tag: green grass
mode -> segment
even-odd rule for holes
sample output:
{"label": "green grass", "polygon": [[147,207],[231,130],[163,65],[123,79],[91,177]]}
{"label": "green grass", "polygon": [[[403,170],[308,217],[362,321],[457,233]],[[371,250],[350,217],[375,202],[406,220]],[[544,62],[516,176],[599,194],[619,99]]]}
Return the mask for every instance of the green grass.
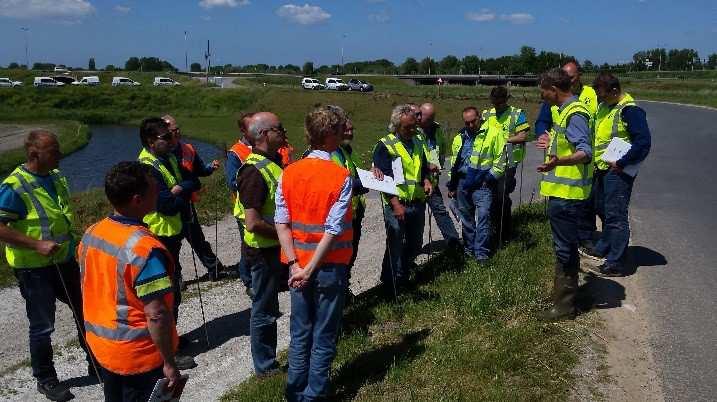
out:
{"label": "green grass", "polygon": [[[549,290],[553,258],[549,226],[540,206],[520,208],[516,213],[516,238],[484,267],[471,263],[465,264],[456,257],[445,253],[420,268],[415,277],[416,287],[395,302],[383,298],[373,291],[363,294],[345,311],[343,329],[338,344],[338,352],[332,370],[332,380],[336,393],[334,400],[378,401],[565,400],[569,395],[572,369],[578,360],[576,349],[581,337],[580,321],[556,324],[539,323],[534,317]],[[223,396],[223,401],[281,401],[286,374],[264,379],[250,378]]]}

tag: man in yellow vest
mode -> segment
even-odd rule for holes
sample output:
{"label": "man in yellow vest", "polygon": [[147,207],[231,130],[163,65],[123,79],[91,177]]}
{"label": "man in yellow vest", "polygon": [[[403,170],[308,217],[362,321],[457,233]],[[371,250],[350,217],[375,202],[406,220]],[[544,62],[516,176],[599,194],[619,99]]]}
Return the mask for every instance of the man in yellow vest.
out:
{"label": "man in yellow vest", "polygon": [[[76,242],[71,232],[73,215],[70,205],[69,187],[66,178],[57,170],[61,155],[57,137],[49,131],[37,130],[29,133],[24,144],[27,159],[25,163],[17,167],[0,185],[0,242],[5,243],[5,257],[19,283],[20,292],[26,303],[26,312],[29,323],[29,344],[32,373],[36,379],[38,391],[54,402],[68,400],[73,397],[67,386],[59,383],[53,362],[53,351],[50,335],[54,330],[56,299],[72,307],[80,345],[87,352],[83,327],[77,324],[83,322],[79,266],[75,259],[74,249]],[[90,375],[97,376],[91,363],[87,371]],[[91,361],[88,353],[87,360]]]}
{"label": "man in yellow vest", "polygon": [[[582,255],[605,261],[601,266],[589,269],[600,276],[620,276],[624,274],[623,262],[630,236],[628,211],[633,185],[637,172],[632,165],[640,163],[647,157],[651,146],[651,136],[644,110],[638,106],[630,95],[622,91],[618,78],[609,73],[600,73],[595,79],[593,85],[601,102],[598,108],[594,130],[594,164],[596,169],[591,197],[603,224],[601,237],[594,248],[588,247],[579,249]],[[613,138],[619,138],[631,144],[630,150],[617,161],[606,161],[601,158]]]}
{"label": "man in yellow vest", "polygon": [[553,293],[553,306],[541,314],[541,319],[552,320],[575,317],[577,310],[575,304],[578,288],[579,259],[578,254],[578,229],[580,209],[590,194],[592,181],[592,150],[590,138],[590,113],[586,106],[574,95],[570,92],[571,86],[570,76],[563,70],[553,69],[541,76],[539,84],[543,99],[552,106],[558,106],[558,116],[547,140],[542,136],[538,141],[538,147],[546,150],[545,162],[536,169],[543,174],[540,189],[540,194],[548,199],[548,215],[551,226],[556,256],[555,275]]}
{"label": "man in yellow vest", "polygon": [[[140,139],[143,146],[138,157],[139,162],[152,166],[152,173],[158,184],[158,197],[156,210],[146,215],[143,221],[169,251],[174,261],[175,267],[173,278],[174,290],[174,317],[177,322],[181,300],[181,293],[183,285],[181,265],[179,259],[179,255],[184,234],[181,214],[182,210],[188,210],[191,194],[199,189],[197,179],[184,179],[180,172],[179,163],[172,153],[172,139],[173,135],[169,130],[169,125],[162,119],[158,117],[144,119],[140,126]],[[183,365],[179,369],[188,369],[197,365],[193,360],[186,359],[187,365]],[[183,336],[180,340],[180,350],[189,345],[189,340]]]}
{"label": "man in yellow vest", "polygon": [[525,156],[525,143],[528,138],[529,125],[524,110],[508,105],[509,95],[507,87],[503,86],[496,86],[491,90],[490,97],[493,108],[482,112],[482,119],[485,123],[489,134],[497,136],[498,143],[497,148],[501,150],[501,159],[499,163],[503,165],[504,173],[498,181],[493,194],[493,199],[491,208],[492,224],[495,242],[501,242],[509,238],[512,228],[511,210],[512,202],[510,195],[516,188],[516,182],[515,178],[517,167],[523,160]]}
{"label": "man in yellow vest", "polygon": [[391,176],[396,179],[392,163],[399,159],[404,181],[397,185],[398,195],[382,194],[385,224],[387,233],[386,246],[382,267],[381,280],[385,289],[393,294],[402,290],[408,283],[411,269],[422,245],[425,220],[425,209],[426,197],[431,195],[432,188],[423,142],[416,137],[417,117],[412,107],[404,104],[396,106],[392,111],[388,128],[389,133],[376,144],[373,154],[373,163],[376,168],[375,175]]}
{"label": "man in yellow vest", "polygon": [[252,278],[251,284],[253,296],[250,323],[250,337],[252,357],[256,376],[266,376],[278,372],[279,366],[276,360],[277,334],[277,320],[280,314],[279,309],[278,294],[281,284],[288,279],[288,270],[280,263],[280,247],[274,222],[275,198],[278,181],[282,172],[278,150],[286,141],[286,132],[277,116],[267,112],[258,112],[252,118],[247,131],[253,142],[252,153],[246,158],[237,175],[238,200],[245,214],[245,223],[242,247],[242,258],[246,259]]}

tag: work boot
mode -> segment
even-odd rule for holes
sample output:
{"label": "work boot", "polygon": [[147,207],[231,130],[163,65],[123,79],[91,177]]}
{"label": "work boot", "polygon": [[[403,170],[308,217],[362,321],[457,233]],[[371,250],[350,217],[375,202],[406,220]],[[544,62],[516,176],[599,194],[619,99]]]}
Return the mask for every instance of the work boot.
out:
{"label": "work boot", "polygon": [[577,266],[570,268],[560,262],[556,262],[555,271],[553,295],[553,306],[550,308],[539,313],[538,319],[542,321],[556,321],[564,319],[574,319],[577,314],[575,303],[578,287]]}
{"label": "work boot", "polygon": [[624,269],[621,263],[612,263],[604,262],[603,264],[597,267],[592,267],[588,269],[597,276],[606,277],[620,277],[624,275]]}
{"label": "work boot", "polygon": [[42,383],[38,382],[37,387],[38,392],[42,394],[48,399],[52,401],[62,401],[60,402],[68,401],[74,398],[74,396],[66,385],[62,384],[55,378],[49,380]]}
{"label": "work boot", "polygon": [[592,241],[583,241],[578,248],[578,252],[582,256],[601,263],[605,261],[605,256],[597,252],[594,245]]}
{"label": "work boot", "polygon": [[197,367],[197,364],[192,356],[186,355],[175,355],[175,362],[179,370],[184,370],[191,369]]}

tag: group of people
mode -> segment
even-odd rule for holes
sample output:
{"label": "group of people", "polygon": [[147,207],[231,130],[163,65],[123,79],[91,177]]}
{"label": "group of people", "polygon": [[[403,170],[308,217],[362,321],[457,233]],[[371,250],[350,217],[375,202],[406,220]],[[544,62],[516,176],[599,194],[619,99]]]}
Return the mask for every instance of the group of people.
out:
{"label": "group of people", "polygon": [[[464,127],[454,136],[449,151],[445,130],[436,121],[434,104],[401,104],[392,109],[387,133],[373,148],[371,172],[380,181],[386,176],[394,177],[398,194],[380,194],[386,231],[386,248],[382,263],[381,284],[394,296],[405,290],[422,245],[427,206],[448,246],[481,264],[490,259],[497,246],[511,237],[511,194],[516,188],[516,172],[525,156],[528,140],[545,151],[540,192],[547,200],[556,258],[553,304],[540,318],[551,320],[575,317],[579,253],[605,263],[591,268],[596,275],[621,275],[629,236],[627,213],[634,176],[623,170],[645,159],[651,143],[644,112],[621,87],[618,79],[609,73],[599,73],[592,86],[581,84],[578,64],[572,62],[541,75],[539,85],[543,101],[533,137],[524,111],[509,104],[510,96],[507,87],[494,87],[490,93],[491,109],[482,111],[470,106],[463,110]],[[60,155],[57,137],[44,129],[31,132],[25,142],[27,161],[12,172],[0,185],[0,239],[6,246],[6,257],[18,280],[30,323],[31,366],[39,391],[53,401],[73,398],[68,388],[59,382],[53,364],[50,336],[54,328],[55,301],[60,300],[72,307],[81,345],[87,355],[89,374],[102,379],[106,401],[146,401],[158,378],[168,377],[170,388],[180,381],[180,371],[197,366],[176,329],[183,285],[179,256],[182,240],[186,238],[214,280],[234,272],[220,262],[205,239],[194,206],[201,192],[200,177],[212,174],[221,165],[217,160],[205,164],[191,145],[181,141],[181,130],[172,116],[145,119],[140,126],[141,149],[137,161],[117,163],[105,176],[105,194],[113,208],[112,214],[88,228],[80,240],[72,236],[73,217],[67,181],[57,169]],[[350,118],[341,107],[319,106],[305,116],[304,125],[308,149],[300,160],[292,161],[286,132],[278,116],[269,112],[247,113],[238,120],[241,137],[227,152],[225,170],[242,242],[241,260],[235,268],[252,302],[250,322],[251,352],[256,376],[268,376],[280,371],[276,356],[280,290],[290,290],[291,309],[286,398],[291,401],[323,399],[328,395],[330,366],[335,356],[343,306],[350,296],[349,277],[357,254],[368,191],[357,177],[359,164],[350,145],[355,133]],[[632,143],[630,150],[616,162],[600,159],[613,137]],[[439,178],[441,169],[449,171],[446,208]],[[602,233],[596,236],[596,215],[602,219]],[[460,237],[448,211],[460,221]]]}

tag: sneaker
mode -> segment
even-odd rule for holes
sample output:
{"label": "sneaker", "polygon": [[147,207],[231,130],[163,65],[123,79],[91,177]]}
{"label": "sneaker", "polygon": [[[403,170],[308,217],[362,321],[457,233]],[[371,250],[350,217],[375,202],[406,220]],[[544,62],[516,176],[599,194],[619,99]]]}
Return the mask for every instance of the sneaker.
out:
{"label": "sneaker", "polygon": [[585,257],[602,263],[605,262],[605,257],[595,251],[594,247],[581,245],[578,249],[579,254]]}
{"label": "sneaker", "polygon": [[70,392],[68,387],[62,384],[56,379],[52,379],[42,383],[38,382],[37,387],[38,392],[42,394],[48,399],[52,401],[62,401],[60,402],[68,401],[74,398],[74,395]]}
{"label": "sneaker", "polygon": [[609,277],[619,277],[623,276],[623,267],[619,264],[610,264],[606,262],[597,267],[600,276]]}
{"label": "sneaker", "polygon": [[179,370],[183,370],[192,369],[198,366],[193,357],[192,356],[184,355],[175,355],[175,361],[176,365]]}

